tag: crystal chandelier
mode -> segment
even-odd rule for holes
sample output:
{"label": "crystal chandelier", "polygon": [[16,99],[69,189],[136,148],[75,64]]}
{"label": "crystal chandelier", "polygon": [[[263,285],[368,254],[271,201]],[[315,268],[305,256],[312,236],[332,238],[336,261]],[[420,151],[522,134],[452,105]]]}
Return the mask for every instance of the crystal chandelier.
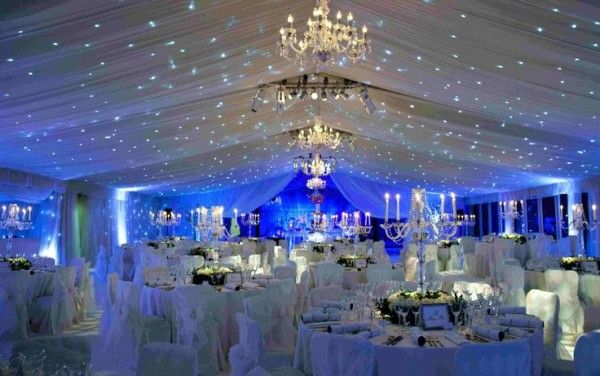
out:
{"label": "crystal chandelier", "polygon": [[316,176],[309,179],[306,184],[306,187],[311,190],[323,190],[326,186],[326,181],[317,176]]}
{"label": "crystal chandelier", "polygon": [[172,209],[168,208],[162,211],[154,212],[150,211],[149,213],[151,225],[157,227],[159,230],[159,237],[162,237],[163,235],[162,231],[164,227],[173,227],[179,225],[181,218],[181,214],[175,213]]}
{"label": "crystal chandelier", "polygon": [[[216,241],[224,237],[227,238],[231,236],[224,225],[223,218],[224,210],[224,206],[212,206],[210,209],[202,206],[190,211],[191,216],[190,220],[202,239],[207,240],[212,239]],[[237,221],[237,211],[234,211],[236,219]]]}
{"label": "crystal chandelier", "polygon": [[287,20],[289,25],[280,29],[280,37],[277,43],[280,56],[296,61],[300,67],[304,67],[308,52],[312,54],[312,60],[316,65],[317,72],[323,71],[335,64],[337,59],[341,57],[346,57],[353,63],[362,58],[370,51],[370,40],[366,38],[367,27],[363,25],[361,32],[356,28],[354,18],[351,12],[347,14],[345,23],[341,11],[337,12],[335,21],[329,19],[329,10],[328,0],[317,0],[317,7],[313,9],[312,16],[307,21],[308,29],[298,36],[297,30],[293,27],[293,15],[289,15]]}
{"label": "crystal chandelier", "polygon": [[300,169],[305,175],[317,177],[326,176],[331,174],[335,169],[337,164],[337,160],[333,157],[330,156],[323,159],[319,153],[310,153],[308,157],[300,156],[294,159],[293,166],[294,168],[294,172],[296,172]]}
{"label": "crystal chandelier", "polygon": [[[560,204],[560,216],[561,220],[560,227],[565,230],[572,229],[577,231],[578,256],[582,257],[586,254],[584,236],[584,230],[595,231],[600,224],[597,217],[597,204],[592,204],[592,220],[588,220],[586,216],[583,204],[574,204],[572,207],[572,217],[570,222],[568,218],[564,219],[564,206]],[[570,256],[575,256],[575,253]]]}
{"label": "crystal chandelier", "polygon": [[32,210],[31,206],[21,208],[16,204],[9,204],[8,207],[4,205],[2,207],[2,211],[0,215],[0,229],[7,230],[8,239],[7,243],[6,254],[9,255],[12,248],[12,239],[15,231],[25,231],[29,229],[33,223],[31,219]]}
{"label": "crystal chandelier", "polygon": [[315,116],[315,122],[313,126],[309,128],[299,130],[297,135],[295,138],[295,142],[302,150],[312,150],[319,149],[322,147],[334,150],[338,148],[342,143],[343,137],[341,133],[325,125],[320,116]]}

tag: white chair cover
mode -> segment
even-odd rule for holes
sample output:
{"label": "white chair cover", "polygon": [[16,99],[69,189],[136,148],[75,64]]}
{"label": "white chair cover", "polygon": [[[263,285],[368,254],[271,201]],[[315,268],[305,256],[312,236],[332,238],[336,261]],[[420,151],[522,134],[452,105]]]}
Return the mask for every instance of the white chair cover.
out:
{"label": "white chair cover", "polygon": [[504,283],[506,287],[503,296],[503,304],[511,306],[525,306],[525,294],[524,290],[525,280],[525,273],[523,269],[520,265],[515,265],[509,260],[504,260]]}
{"label": "white chair cover", "polygon": [[334,263],[321,263],[317,264],[315,274],[315,286],[324,286],[333,285],[342,286],[343,282],[343,277],[344,269],[341,265]]}
{"label": "white chair cover", "polygon": [[417,275],[418,265],[418,261],[417,257],[416,257],[411,256],[406,258],[405,265],[405,279],[409,281],[416,281],[418,277]]}
{"label": "white chair cover", "polygon": [[546,270],[545,277],[546,287],[548,291],[556,293],[559,299],[559,317],[558,324],[561,332],[560,343],[569,346],[574,346],[576,338],[583,333],[583,310],[578,298],[579,276],[576,271],[560,270]]}
{"label": "white chair cover", "polygon": [[[158,267],[147,267],[143,269],[143,284],[145,284],[153,286],[157,286],[169,284],[172,282],[172,278],[169,278],[169,269],[166,267],[160,266]],[[135,283],[140,287],[142,287],[137,284],[139,283]]]}
{"label": "white chair cover", "polygon": [[236,313],[236,319],[238,324],[239,334],[239,344],[232,347],[229,352],[229,360],[231,367],[231,376],[245,376],[250,370],[259,365],[264,349],[264,345],[260,326],[255,321],[250,319],[247,315],[240,313]]}
{"label": "white chair cover", "polygon": [[246,265],[246,269],[252,272],[252,274],[258,274],[262,273],[262,268],[261,255],[259,254],[250,254],[247,258]]}
{"label": "white chair cover", "polygon": [[313,373],[314,375],[323,376],[350,376],[359,375],[370,376],[374,375],[374,365],[375,349],[373,344],[367,340],[357,336],[350,336],[321,333],[316,333],[311,337],[310,344],[310,349]]}
{"label": "white chair cover", "polygon": [[302,276],[307,269],[308,265],[305,257],[303,256],[296,256],[292,261],[296,263],[296,282],[300,284]]}
{"label": "white chair cover", "polygon": [[276,266],[274,269],[274,278],[277,279],[290,279],[294,280],[295,283],[296,279],[296,269],[295,262],[293,265],[285,266]]}
{"label": "white chair cover", "polygon": [[152,342],[145,345],[141,350],[137,365],[136,375],[141,376],[161,376],[166,375],[189,376],[198,376],[197,354],[195,349],[187,346],[176,344],[156,342]]}
{"label": "white chair cover", "polygon": [[476,252],[475,251],[475,245],[476,239],[473,237],[467,236],[463,237],[459,239],[459,244],[461,245],[463,254],[472,253]]}
{"label": "white chair cover", "polygon": [[600,331],[593,331],[591,332],[585,333],[578,338],[576,344],[574,354],[574,359],[575,371],[577,376],[593,376],[600,375],[600,364],[598,361],[600,354]]}
{"label": "white chair cover", "polygon": [[154,268],[167,267],[167,262],[165,257],[156,253],[156,250],[150,247],[145,247],[143,248],[139,248],[135,250],[135,266],[133,280],[140,288],[146,282],[145,277],[145,271],[149,268]]}
{"label": "white chair cover", "polygon": [[255,254],[256,252],[257,246],[255,242],[251,241],[244,241],[241,245],[241,249],[243,258],[247,258],[251,255]]}
{"label": "white chair cover", "polygon": [[110,327],[111,323],[111,317],[114,303],[116,299],[116,284],[119,278],[118,273],[111,273],[107,275],[105,296],[103,297],[102,304],[102,316],[100,322],[99,331],[102,335],[102,333],[107,333]]}
{"label": "white chair cover", "polygon": [[202,267],[204,265],[205,261],[203,257],[198,255],[199,256],[182,255],[184,256],[180,256],[180,267],[182,268],[183,272],[187,274],[192,272],[193,269]]}
{"label": "white chair cover", "polygon": [[101,283],[105,283],[107,278],[108,270],[108,257],[105,246],[100,243],[98,253],[96,257],[96,261],[94,269],[94,274],[97,281]]}
{"label": "white chair cover", "polygon": [[378,242],[374,242],[372,247],[373,251],[373,256],[379,265],[380,264],[387,264],[391,263],[389,256],[386,251],[385,248],[385,242],[383,241],[376,241]]}
{"label": "white chair cover", "polygon": [[600,306],[600,276],[596,275],[588,274],[581,274],[579,277],[579,287],[578,291],[579,297],[583,303],[587,306]]}
{"label": "white chair cover", "polygon": [[264,340],[266,349],[280,349],[284,351],[293,349],[296,338],[296,330],[293,324],[294,320],[294,310],[292,304],[284,304],[287,298],[282,296],[276,289],[267,289],[264,294],[249,297],[244,299],[243,304],[245,314],[250,318],[256,321],[260,326]]}
{"label": "white chair cover", "polygon": [[544,347],[548,355],[552,357],[556,357],[556,352],[558,332],[559,312],[559,297],[554,293],[533,289],[528,292],[526,299],[526,310],[528,314],[536,316],[543,321],[544,325],[543,335],[544,341]]}
{"label": "white chair cover", "polygon": [[367,281],[370,283],[382,282],[386,281],[390,281],[394,279],[394,271],[390,264],[375,264],[367,266],[366,270]]}
{"label": "white chair cover", "polygon": [[235,267],[233,268],[241,267],[243,264],[241,255],[234,255],[230,256],[222,257],[220,259],[220,264],[226,266]]}
{"label": "white chair cover", "polygon": [[149,342],[169,342],[171,337],[170,327],[164,318],[149,316],[142,316],[139,311],[140,297],[140,291],[135,283],[118,280],[116,286],[115,302],[112,309],[110,327],[103,339],[105,352],[112,355],[117,369],[126,370],[135,369],[140,349]]}
{"label": "white chair cover", "polygon": [[58,334],[71,326],[75,320],[76,308],[76,298],[77,292],[75,288],[76,271],[76,267],[58,267],[53,278],[53,295],[42,297],[33,301],[30,314],[30,323],[32,331],[43,333]]}
{"label": "white chair cover", "polygon": [[176,342],[197,349],[199,373],[205,375],[217,374],[219,369],[224,365],[224,354],[219,335],[220,325],[214,325],[219,322],[217,315],[224,315],[225,300],[211,286],[205,285],[198,286],[185,286],[176,288],[173,297],[176,316]]}
{"label": "white chair cover", "polygon": [[26,338],[28,331],[28,310],[26,298],[29,280],[29,271],[6,271],[0,273],[0,340],[14,340]]}
{"label": "white chair cover", "polygon": [[425,279],[426,283],[434,283],[437,279],[438,265],[438,261],[436,260],[425,261]]}
{"label": "white chair cover", "polygon": [[340,286],[331,285],[329,286],[324,286],[316,287],[309,292],[309,301],[310,307],[319,307],[322,301],[338,301],[342,298],[344,293],[344,289]]}
{"label": "white chair cover", "polygon": [[107,273],[116,273],[121,278],[123,278],[123,260],[124,252],[123,248],[114,245],[110,260]]}
{"label": "white chair cover", "polygon": [[460,347],[455,356],[454,363],[455,375],[468,376],[522,376],[530,374],[531,364],[531,352],[530,347],[526,339],[507,341],[500,343],[491,343],[484,345],[468,344]]}

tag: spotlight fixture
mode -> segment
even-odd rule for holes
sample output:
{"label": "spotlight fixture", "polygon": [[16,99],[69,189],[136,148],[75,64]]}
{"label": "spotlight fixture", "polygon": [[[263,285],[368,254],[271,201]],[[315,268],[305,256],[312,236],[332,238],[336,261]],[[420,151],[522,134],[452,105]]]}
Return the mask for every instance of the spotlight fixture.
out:
{"label": "spotlight fixture", "polygon": [[376,109],[376,108],[371,98],[368,93],[368,89],[367,86],[363,84],[357,89],[361,102],[362,102],[365,109],[369,114],[372,114]]}
{"label": "spotlight fixture", "polygon": [[254,112],[258,112],[261,108],[263,104],[264,87],[260,86],[255,96],[253,97],[251,107],[251,111]]}

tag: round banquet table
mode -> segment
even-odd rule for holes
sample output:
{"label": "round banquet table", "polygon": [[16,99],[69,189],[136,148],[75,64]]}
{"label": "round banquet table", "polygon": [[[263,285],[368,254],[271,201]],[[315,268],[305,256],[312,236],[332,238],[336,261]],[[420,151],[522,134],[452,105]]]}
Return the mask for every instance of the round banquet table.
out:
{"label": "round banquet table", "polygon": [[[224,315],[217,315],[220,327],[219,334],[219,338],[225,354],[228,353],[229,348],[240,342],[237,323],[235,313],[243,313],[243,300],[248,297],[260,294],[266,290],[260,287],[255,289],[243,289],[236,291],[224,289],[218,293],[225,302],[225,310]],[[172,288],[166,288],[143,286],[141,293],[140,304],[140,311],[143,315],[164,317],[169,323],[171,327],[171,342],[175,342],[177,338],[176,317],[175,306],[173,300],[173,296],[176,291]]]}
{"label": "round banquet table", "polygon": [[[428,335],[436,335],[444,347],[433,348],[425,346],[421,347],[415,344],[408,334],[402,334],[404,338],[397,344],[393,346],[383,344],[390,335],[397,335],[394,329],[395,325],[388,325],[383,334],[369,339],[375,346],[375,374],[379,376],[421,376],[425,375],[432,376],[461,376],[454,374],[454,357],[459,347],[445,337],[443,330],[438,331],[434,330],[424,332]],[[312,375],[312,365],[310,351],[310,339],[315,331],[305,324],[301,323],[298,328],[298,332],[293,366],[308,375]],[[524,339],[515,339],[528,341],[532,352],[532,363],[531,376],[541,376],[543,351],[543,330],[538,330]],[[486,344],[477,344],[477,346],[486,346]]]}

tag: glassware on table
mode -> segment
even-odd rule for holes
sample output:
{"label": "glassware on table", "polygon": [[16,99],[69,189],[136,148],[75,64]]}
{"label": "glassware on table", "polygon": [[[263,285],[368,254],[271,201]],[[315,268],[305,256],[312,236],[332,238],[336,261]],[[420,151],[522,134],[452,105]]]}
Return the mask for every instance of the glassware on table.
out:
{"label": "glassware on table", "polygon": [[451,305],[451,310],[454,316],[454,322],[455,326],[458,326],[459,316],[461,312],[462,308],[459,302],[453,302]]}
{"label": "glassware on table", "polygon": [[418,306],[414,306],[409,310],[411,310],[415,318],[415,326],[419,326],[420,324],[419,318],[420,314],[420,307]]}

